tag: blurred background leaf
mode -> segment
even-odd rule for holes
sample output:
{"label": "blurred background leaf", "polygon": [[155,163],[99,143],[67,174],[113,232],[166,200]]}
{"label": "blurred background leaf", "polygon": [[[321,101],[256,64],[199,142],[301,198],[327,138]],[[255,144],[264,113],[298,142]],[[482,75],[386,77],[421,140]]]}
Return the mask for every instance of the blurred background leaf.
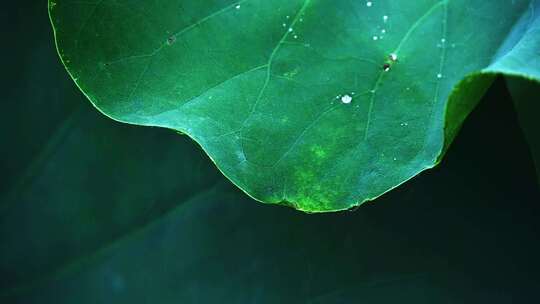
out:
{"label": "blurred background leaf", "polygon": [[503,81],[498,80],[467,122],[439,168],[421,175],[408,184],[353,212],[311,215],[252,201],[222,177],[193,142],[171,131],[122,125],[102,116],[93,109],[68,78],[56,56],[46,14],[46,2],[9,2],[1,17],[12,47],[4,48],[2,82],[4,97],[1,123],[0,244],[0,303],[429,303],[534,303],[540,300],[539,192],[530,153],[517,122],[509,95]]}
{"label": "blurred background leaf", "polygon": [[112,241],[140,228],[174,207],[211,188],[221,177],[193,142],[184,137],[163,129],[144,129],[113,122],[96,112],[73,84],[57,58],[49,29],[45,3],[36,3],[14,8],[15,12],[12,24],[17,24],[14,40],[21,43],[7,55],[11,77],[1,82],[10,97],[3,102],[1,169],[2,177],[0,203],[0,237],[4,250],[0,250],[0,265],[2,286],[10,287],[25,283],[50,272],[78,257],[97,250]]}
{"label": "blurred background leaf", "polygon": [[506,80],[518,114],[519,121],[528,142],[536,167],[538,180],[540,183],[540,88],[537,83],[527,79],[507,77]]}

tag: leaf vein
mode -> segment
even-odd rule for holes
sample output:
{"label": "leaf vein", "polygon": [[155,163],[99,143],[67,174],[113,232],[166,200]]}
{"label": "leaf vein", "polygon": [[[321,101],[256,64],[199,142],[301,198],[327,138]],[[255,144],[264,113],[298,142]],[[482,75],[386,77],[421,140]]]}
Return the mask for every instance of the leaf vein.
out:
{"label": "leaf vein", "polygon": [[[267,74],[265,80],[262,87],[259,92],[250,112],[242,124],[242,128],[244,128],[247,121],[251,118],[255,111],[261,99],[265,92],[267,87],[269,84],[272,74],[271,72],[274,59],[281,46],[285,41],[289,35],[291,31],[287,30],[284,34],[273,49],[269,57],[267,64]],[[291,23],[290,28],[294,27],[298,21],[300,17],[305,11],[309,4],[311,0],[305,0],[302,6],[296,14]]]}
{"label": "leaf vein", "polygon": [[[421,16],[411,26],[403,37],[400,41],[396,48],[392,53],[398,55],[401,49],[405,43],[410,37],[413,32],[421,25],[423,21],[427,18],[442,5],[446,5],[449,0],[444,0],[436,3],[428,10]],[[366,127],[364,133],[364,140],[367,140],[369,136],[369,132],[371,121],[371,117],[376,96],[377,90],[382,82],[385,71],[381,71],[378,76],[374,85],[371,91],[371,97],[369,103],[368,112],[366,122]]]}

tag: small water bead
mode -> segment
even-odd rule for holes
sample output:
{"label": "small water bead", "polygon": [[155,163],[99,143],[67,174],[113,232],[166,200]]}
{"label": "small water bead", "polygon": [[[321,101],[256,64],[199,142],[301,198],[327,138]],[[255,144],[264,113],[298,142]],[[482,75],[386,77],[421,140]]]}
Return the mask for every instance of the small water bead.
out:
{"label": "small water bead", "polygon": [[367,3],[366,1],[366,5],[367,7],[371,7],[372,6],[372,2],[370,1],[368,1]]}
{"label": "small water bead", "polygon": [[289,28],[288,31],[289,32],[293,32],[293,28]]}
{"label": "small water bead", "polygon": [[293,37],[294,39],[298,39],[298,35],[294,35]]}
{"label": "small water bead", "polygon": [[283,23],[282,26],[285,27],[288,25],[285,23]]}
{"label": "small water bead", "polygon": [[397,55],[398,54],[392,53],[389,55],[389,59],[394,62],[396,62],[398,58]]}
{"label": "small water bead", "polygon": [[[440,41],[441,42],[437,44],[437,47],[440,48],[444,47],[446,43],[446,39],[445,38],[441,38]],[[454,47],[454,44],[452,44],[452,47]]]}
{"label": "small water bead", "polygon": [[385,31],[387,30],[383,29],[382,28],[381,33],[385,34],[387,32]]}
{"label": "small water bead", "polygon": [[351,103],[353,98],[349,95],[347,94],[341,97],[341,99],[342,103],[346,104],[350,104]]}
{"label": "small water bead", "polygon": [[389,17],[386,15],[384,16],[383,17],[383,21],[386,23],[387,22]]}
{"label": "small water bead", "polygon": [[235,7],[236,9],[240,9],[241,7],[240,3],[239,5],[238,3]]}
{"label": "small water bead", "polygon": [[438,79],[440,79],[444,76],[440,73],[438,73],[437,76]]}
{"label": "small water bead", "polygon": [[375,41],[379,39],[379,37],[378,36],[374,36],[371,38]]}
{"label": "small water bead", "polygon": [[171,45],[175,43],[176,41],[176,36],[172,35],[173,36],[168,37],[166,43],[169,45]]}

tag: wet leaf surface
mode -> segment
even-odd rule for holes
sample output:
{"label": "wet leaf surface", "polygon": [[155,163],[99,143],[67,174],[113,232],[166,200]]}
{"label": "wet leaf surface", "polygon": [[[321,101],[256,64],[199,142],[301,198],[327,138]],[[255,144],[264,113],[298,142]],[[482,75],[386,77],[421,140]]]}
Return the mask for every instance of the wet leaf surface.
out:
{"label": "wet leaf surface", "polygon": [[499,1],[495,2],[455,0],[387,1],[261,0],[225,1],[221,0],[189,1],[50,1],[50,13],[62,59],[75,81],[101,111],[113,119],[134,124],[174,129],[186,134],[198,142],[223,173],[239,187],[258,200],[268,203],[286,204],[305,211],[316,212],[346,209],[377,197],[436,164],[466,117],[492,81],[491,73],[502,73],[540,79],[538,2],[534,0]]}

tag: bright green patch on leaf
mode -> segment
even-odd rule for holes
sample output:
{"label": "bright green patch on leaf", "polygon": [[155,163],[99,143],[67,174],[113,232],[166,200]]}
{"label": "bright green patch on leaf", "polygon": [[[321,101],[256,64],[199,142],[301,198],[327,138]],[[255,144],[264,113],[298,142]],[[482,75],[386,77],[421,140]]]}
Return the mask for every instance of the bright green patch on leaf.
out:
{"label": "bright green patch on leaf", "polygon": [[103,0],[92,2],[62,0],[49,2],[50,14],[61,59],[78,85],[98,109],[111,118],[128,123],[169,128],[185,133],[198,142],[225,175],[248,194],[263,202],[289,204],[300,210],[315,212],[346,209],[377,197],[436,164],[466,117],[490,83],[494,72],[540,80],[540,3],[534,0],[496,1],[466,0],[372,1],[370,6],[364,1],[295,0],[187,1],[182,0],[132,1]]}

